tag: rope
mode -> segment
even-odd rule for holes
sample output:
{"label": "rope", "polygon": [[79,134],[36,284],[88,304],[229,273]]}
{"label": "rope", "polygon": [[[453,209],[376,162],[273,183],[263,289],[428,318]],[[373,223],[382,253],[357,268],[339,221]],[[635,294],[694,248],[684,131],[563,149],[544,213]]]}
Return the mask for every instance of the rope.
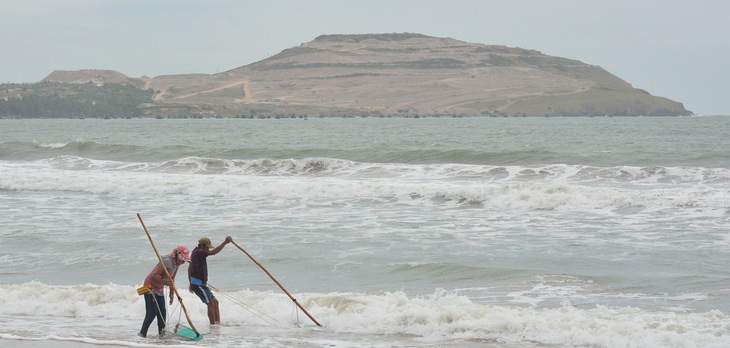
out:
{"label": "rope", "polygon": [[[175,304],[170,306],[169,311],[167,311],[167,318],[164,320],[165,324],[165,330],[174,333],[178,331],[178,327],[179,327],[182,321],[182,310],[180,306],[180,301],[177,301]],[[169,331],[167,324],[173,316],[176,311],[178,315],[178,320],[176,324],[175,323],[175,328],[171,331]],[[153,298],[158,307],[158,312],[160,309],[159,305],[157,302],[155,297],[153,295]],[[163,296],[167,302],[167,298],[163,290]]]}
{"label": "rope", "polygon": [[176,325],[178,325],[181,323],[182,319],[182,311],[179,305],[179,300],[176,304],[172,305],[170,311],[168,312],[168,316],[171,317],[173,316],[176,311],[178,314],[178,321]]}
{"label": "rope", "polygon": [[[167,326],[167,318],[163,318],[161,315],[161,308],[158,301],[157,302],[157,298],[154,292],[150,291],[150,295],[152,296],[153,301],[155,304],[158,310],[157,316],[158,318],[162,318],[163,324],[166,330]],[[163,290],[163,298],[166,302],[166,299],[164,293],[164,288]]]}
{"label": "rope", "polygon": [[221,291],[215,287],[207,283],[207,286],[223,297],[224,297],[240,307],[246,310],[253,315],[258,318],[272,326],[276,328],[283,328],[278,326],[279,322],[278,320],[255,308]]}

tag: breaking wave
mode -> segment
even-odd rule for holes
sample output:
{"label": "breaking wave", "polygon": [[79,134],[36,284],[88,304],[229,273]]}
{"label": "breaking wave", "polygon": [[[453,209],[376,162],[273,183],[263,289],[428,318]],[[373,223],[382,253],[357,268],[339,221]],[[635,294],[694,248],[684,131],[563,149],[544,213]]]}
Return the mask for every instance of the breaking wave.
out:
{"label": "breaking wave", "polygon": [[672,167],[597,167],[559,164],[543,166],[492,166],[488,165],[364,163],[328,158],[233,160],[214,158],[188,157],[157,162],[122,162],[63,155],[47,159],[19,162],[5,161],[0,164],[0,190],[76,191],[103,194],[190,195],[194,196],[250,198],[281,197],[300,199],[371,199],[375,201],[415,204],[452,204],[493,209],[555,210],[708,209],[730,210],[725,195],[730,179],[730,170],[722,168]]}
{"label": "breaking wave", "polygon": [[[690,313],[667,311],[650,311],[628,307],[610,307],[599,305],[581,309],[566,302],[556,308],[542,308],[479,304],[471,301],[466,297],[444,291],[435,291],[432,295],[412,296],[402,292],[386,292],[374,294],[350,293],[314,293],[298,294],[300,302],[322,325],[324,331],[342,334],[407,335],[434,340],[460,340],[514,344],[529,342],[562,346],[619,347],[659,346],[670,347],[698,346],[705,347],[725,347],[730,336],[730,317],[717,310],[698,313]],[[144,308],[143,298],[136,294],[136,285],[101,285],[85,284],[58,286],[32,282],[27,284],[0,285],[0,295],[8,301],[0,310],[0,315],[21,318],[25,321],[42,320],[44,316],[58,319],[120,321],[141,319]],[[280,292],[259,292],[242,289],[224,291],[218,294],[226,309],[222,314],[223,325],[233,332],[237,327],[248,332],[272,326],[296,330],[301,323],[293,320],[291,301]],[[183,291],[181,295],[192,320],[200,322],[206,319],[206,307],[191,294]],[[251,313],[266,313],[265,318]],[[19,336],[2,336],[11,339]]]}

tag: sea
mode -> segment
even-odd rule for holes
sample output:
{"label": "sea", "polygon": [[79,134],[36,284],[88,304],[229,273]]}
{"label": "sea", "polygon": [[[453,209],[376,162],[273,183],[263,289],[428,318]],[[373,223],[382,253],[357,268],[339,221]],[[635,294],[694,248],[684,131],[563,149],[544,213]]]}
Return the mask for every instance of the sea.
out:
{"label": "sea", "polygon": [[[730,347],[730,116],[685,117],[474,117],[118,119],[0,119],[0,347],[479,347],[510,348],[581,347]],[[209,325],[203,302],[188,291],[187,265],[182,265],[175,284],[180,297],[168,309],[167,334],[158,338],[154,322],[147,338],[137,337],[144,315],[144,301],[136,290],[157,263],[156,250],[164,256],[180,244],[193,248],[202,236],[219,245],[228,236],[235,241],[208,259],[209,282],[220,302],[221,325]],[[205,338],[195,342],[173,332],[193,326]]]}

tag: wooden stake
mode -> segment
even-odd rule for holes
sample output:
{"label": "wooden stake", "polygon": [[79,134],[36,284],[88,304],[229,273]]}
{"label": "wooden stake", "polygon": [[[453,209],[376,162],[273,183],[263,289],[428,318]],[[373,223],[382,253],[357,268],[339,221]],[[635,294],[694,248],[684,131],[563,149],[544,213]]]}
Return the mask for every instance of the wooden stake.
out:
{"label": "wooden stake", "polygon": [[302,311],[317,325],[321,327],[322,325],[315,320],[302,306],[273,276],[273,275],[257,261],[247,252],[234,241],[231,242],[244,253],[257,265],[280,287],[283,291]]}

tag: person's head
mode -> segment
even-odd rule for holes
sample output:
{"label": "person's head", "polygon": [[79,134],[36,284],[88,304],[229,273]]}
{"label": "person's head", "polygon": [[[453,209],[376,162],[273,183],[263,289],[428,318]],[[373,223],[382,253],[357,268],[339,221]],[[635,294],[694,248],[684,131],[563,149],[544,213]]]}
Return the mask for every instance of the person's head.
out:
{"label": "person's head", "polygon": [[190,262],[190,252],[188,247],[182,245],[177,247],[172,251],[170,255],[172,258],[174,263],[178,265],[180,265],[186,262]]}
{"label": "person's head", "polygon": [[212,249],[214,248],[209,238],[205,237],[199,239],[199,245],[208,249]]}

